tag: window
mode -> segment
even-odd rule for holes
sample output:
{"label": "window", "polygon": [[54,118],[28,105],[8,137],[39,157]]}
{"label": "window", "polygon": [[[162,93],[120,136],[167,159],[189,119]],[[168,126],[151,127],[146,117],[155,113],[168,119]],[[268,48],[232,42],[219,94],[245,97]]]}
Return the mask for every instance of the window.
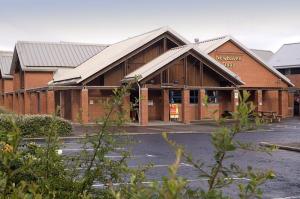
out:
{"label": "window", "polygon": [[198,104],[198,90],[190,90],[190,104]]}
{"label": "window", "polygon": [[293,69],[289,69],[291,70],[290,74],[300,74],[300,68],[291,68]]}
{"label": "window", "polygon": [[182,100],[180,99],[182,99],[181,92],[180,90],[171,90],[169,94],[169,103],[181,103]]}
{"label": "window", "polygon": [[285,69],[278,69],[278,71],[284,75],[286,75]]}
{"label": "window", "polygon": [[206,90],[206,96],[208,97],[207,101],[208,99],[208,103],[217,103],[218,101],[217,100],[218,96],[217,95],[217,91],[210,90]]}

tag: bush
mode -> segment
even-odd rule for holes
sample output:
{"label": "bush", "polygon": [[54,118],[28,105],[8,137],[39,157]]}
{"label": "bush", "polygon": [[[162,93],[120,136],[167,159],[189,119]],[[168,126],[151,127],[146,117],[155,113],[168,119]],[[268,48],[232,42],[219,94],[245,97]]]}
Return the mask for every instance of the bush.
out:
{"label": "bush", "polygon": [[15,122],[17,126],[20,130],[22,136],[24,137],[28,137],[45,136],[50,129],[54,129],[56,130],[58,135],[61,136],[65,136],[70,134],[72,130],[72,126],[71,123],[64,119],[63,118],[55,117],[47,115],[21,115],[21,116],[10,114],[0,114],[0,131],[5,132],[7,132],[12,131],[13,127],[12,120],[15,121]]}

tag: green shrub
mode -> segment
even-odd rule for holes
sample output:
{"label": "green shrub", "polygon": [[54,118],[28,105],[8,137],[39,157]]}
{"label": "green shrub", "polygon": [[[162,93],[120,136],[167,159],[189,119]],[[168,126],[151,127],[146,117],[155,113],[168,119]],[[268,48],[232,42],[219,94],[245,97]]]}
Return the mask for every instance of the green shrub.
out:
{"label": "green shrub", "polygon": [[72,130],[72,126],[71,123],[64,119],[63,118],[55,117],[47,115],[21,115],[21,116],[10,114],[0,114],[0,131],[3,132],[7,132],[12,130],[13,128],[11,120],[15,121],[15,122],[17,126],[20,130],[22,136],[27,137],[45,136],[50,129],[54,129],[56,130],[58,135],[61,136],[65,136],[70,134]]}

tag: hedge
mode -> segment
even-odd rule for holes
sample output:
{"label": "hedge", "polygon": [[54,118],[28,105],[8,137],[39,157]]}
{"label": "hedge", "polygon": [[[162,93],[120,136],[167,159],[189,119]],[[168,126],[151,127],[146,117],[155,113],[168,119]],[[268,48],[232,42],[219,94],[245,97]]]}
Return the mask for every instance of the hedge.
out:
{"label": "hedge", "polygon": [[0,132],[8,132],[12,130],[13,126],[12,120],[13,121],[14,121],[16,125],[20,130],[21,134],[25,137],[29,137],[46,136],[48,131],[52,129],[57,131],[58,136],[63,136],[70,135],[72,130],[72,126],[70,122],[62,118],[50,116],[51,115],[19,115],[21,116],[10,114],[0,114]]}

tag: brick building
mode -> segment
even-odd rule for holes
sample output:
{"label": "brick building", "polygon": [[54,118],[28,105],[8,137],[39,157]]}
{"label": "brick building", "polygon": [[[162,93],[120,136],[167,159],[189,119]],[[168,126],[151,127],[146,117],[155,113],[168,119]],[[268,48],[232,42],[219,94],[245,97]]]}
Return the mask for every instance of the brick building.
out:
{"label": "brick building", "polygon": [[289,103],[294,103],[294,115],[298,115],[299,117],[300,110],[299,112],[300,100],[300,43],[292,43],[288,44],[284,44],[271,58],[268,63],[275,68],[284,75],[288,77],[295,86],[289,90],[294,93],[294,99]]}
{"label": "brick building", "polygon": [[[137,120],[143,125],[147,125],[149,121],[170,121],[170,105],[176,105],[178,112],[176,120],[186,123],[194,121],[212,118],[212,112],[216,112],[219,118],[229,112],[234,111],[238,103],[238,91],[247,90],[252,94],[251,99],[257,106],[258,111],[271,110],[284,117],[292,116],[291,106],[288,102],[288,87],[294,86],[289,79],[268,65],[255,54],[233,38],[228,36],[218,38],[193,44],[168,27],[164,27],[109,45],[84,45],[69,43],[17,42],[9,73],[13,78],[13,91],[0,93],[5,98],[9,98],[12,103],[4,106],[20,114],[53,113],[56,107],[60,107],[60,115],[65,118],[76,122],[80,119],[86,123],[95,121],[105,114],[105,102],[111,98],[113,89],[124,83],[131,81],[138,75],[139,79],[132,89],[130,95],[124,98],[124,104],[129,108],[129,104],[139,98],[138,113],[128,110],[128,116]],[[209,103],[207,107],[203,104],[204,95],[208,96]]]}

